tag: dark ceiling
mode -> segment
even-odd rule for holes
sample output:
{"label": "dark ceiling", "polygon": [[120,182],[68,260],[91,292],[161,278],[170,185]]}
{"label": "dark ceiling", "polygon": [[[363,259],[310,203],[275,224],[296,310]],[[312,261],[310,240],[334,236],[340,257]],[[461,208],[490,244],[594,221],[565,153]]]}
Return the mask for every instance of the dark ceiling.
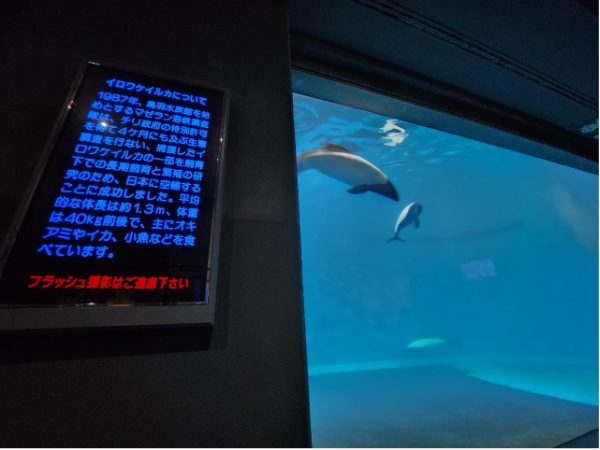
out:
{"label": "dark ceiling", "polygon": [[398,0],[288,0],[289,7],[292,48],[301,41],[312,41],[329,46],[331,54],[343,50],[396,71],[416,74],[441,85],[454,87],[474,97],[491,101],[511,111],[536,119],[557,129],[591,139],[599,132],[593,126],[583,127],[598,120],[598,16],[597,3],[585,0],[437,0],[418,1]]}
{"label": "dark ceiling", "polygon": [[[293,63],[317,55],[325,72],[337,65],[338,73],[354,69],[373,76],[367,86],[392,94],[403,94],[407,86],[417,92],[412,98],[444,109],[443,105],[451,105],[449,109],[462,115],[518,132],[531,138],[549,143],[581,156],[597,161],[598,75],[598,0],[288,0]],[[0,16],[0,37],[28,1],[7,2]],[[391,81],[385,90],[382,81]]]}

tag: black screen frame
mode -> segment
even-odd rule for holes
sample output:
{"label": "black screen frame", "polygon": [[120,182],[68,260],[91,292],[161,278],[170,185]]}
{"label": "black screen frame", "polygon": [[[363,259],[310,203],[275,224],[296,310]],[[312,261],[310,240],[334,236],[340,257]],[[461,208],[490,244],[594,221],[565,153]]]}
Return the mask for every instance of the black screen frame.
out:
{"label": "black screen frame", "polygon": [[173,302],[164,304],[143,303],[118,307],[105,304],[27,304],[21,305],[9,304],[5,301],[0,307],[0,330],[14,330],[125,326],[180,325],[202,325],[214,323],[222,203],[225,156],[225,144],[229,114],[230,90],[197,83],[192,80],[166,76],[116,64],[103,64],[86,58],[79,68],[34,172],[31,182],[9,230],[2,244],[0,255],[0,273],[4,272],[34,200],[38,192],[60,137],[68,121],[73,103],[79,93],[89,69],[93,67],[154,79],[159,82],[190,86],[195,89],[214,92],[220,100],[220,115],[219,122],[213,125],[219,132],[215,155],[214,178],[210,184],[212,191],[210,210],[210,235],[207,247],[206,287],[204,293],[204,301]]}

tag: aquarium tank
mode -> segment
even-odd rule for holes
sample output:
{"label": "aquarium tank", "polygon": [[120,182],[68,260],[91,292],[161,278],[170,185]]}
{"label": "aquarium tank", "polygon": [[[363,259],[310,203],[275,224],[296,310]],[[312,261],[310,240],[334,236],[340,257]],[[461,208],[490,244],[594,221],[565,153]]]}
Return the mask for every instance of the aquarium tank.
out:
{"label": "aquarium tank", "polygon": [[379,114],[376,101],[366,110],[298,93],[293,96],[296,146],[302,266],[312,441],[314,447],[552,447],[598,428],[598,173],[540,158],[407,119],[399,108],[397,114]]}

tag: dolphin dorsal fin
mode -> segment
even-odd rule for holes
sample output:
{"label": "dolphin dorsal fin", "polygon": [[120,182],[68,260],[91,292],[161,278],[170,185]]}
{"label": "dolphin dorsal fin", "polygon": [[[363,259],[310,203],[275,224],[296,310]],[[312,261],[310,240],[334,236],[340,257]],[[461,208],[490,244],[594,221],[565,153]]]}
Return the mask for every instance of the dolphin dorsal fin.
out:
{"label": "dolphin dorsal fin", "polygon": [[326,151],[342,152],[352,154],[352,152],[346,149],[345,148],[330,142],[325,142],[321,148]]}

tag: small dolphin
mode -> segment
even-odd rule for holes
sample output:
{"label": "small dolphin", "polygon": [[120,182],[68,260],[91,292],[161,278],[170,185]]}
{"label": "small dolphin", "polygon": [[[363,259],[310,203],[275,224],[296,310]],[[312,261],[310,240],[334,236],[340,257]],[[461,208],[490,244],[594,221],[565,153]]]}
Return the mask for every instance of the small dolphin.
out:
{"label": "small dolphin", "polygon": [[408,132],[397,124],[397,119],[388,119],[385,123],[383,127],[381,127],[379,131],[386,134],[380,140],[387,141],[383,145],[394,147],[401,144],[408,136]]}
{"label": "small dolphin", "polygon": [[417,229],[420,226],[419,217],[423,209],[421,203],[413,202],[406,206],[399,215],[395,225],[395,235],[386,242],[390,242],[396,240],[405,241],[398,236],[399,231],[404,228],[413,223]]}
{"label": "small dolphin", "polygon": [[400,144],[405,140],[408,135],[406,133],[396,132],[391,132],[380,138],[383,140],[388,140],[382,145],[394,147]]}
{"label": "small dolphin", "polygon": [[397,201],[399,197],[395,188],[386,175],[372,163],[350,152],[344,148],[331,143],[327,143],[321,148],[300,153],[297,158],[297,165],[298,171],[316,169],[329,176],[351,186],[349,193],[356,194],[371,191]]}
{"label": "small dolphin", "polygon": [[448,339],[432,337],[428,338],[420,338],[413,341],[406,345],[402,351],[404,356],[414,358],[423,358],[437,356],[449,355],[456,351],[460,351],[464,349],[461,339],[457,337]]}
{"label": "small dolphin", "polygon": [[447,343],[446,339],[440,338],[421,338],[411,342],[405,347],[406,349],[427,348],[438,347]]}
{"label": "small dolphin", "polygon": [[380,128],[381,132],[386,133],[390,132],[391,131],[399,131],[406,134],[406,130],[398,125],[397,124],[398,120],[396,119],[387,119],[383,127]]}

